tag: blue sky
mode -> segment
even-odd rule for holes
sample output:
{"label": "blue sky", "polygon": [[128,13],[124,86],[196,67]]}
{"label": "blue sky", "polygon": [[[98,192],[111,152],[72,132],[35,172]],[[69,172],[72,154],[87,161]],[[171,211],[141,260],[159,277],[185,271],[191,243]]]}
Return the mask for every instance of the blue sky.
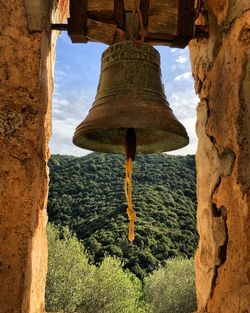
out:
{"label": "blue sky", "polygon": [[[77,44],[72,44],[66,33],[62,33],[57,41],[53,103],[52,132],[52,137],[50,141],[51,154],[65,154],[78,156],[82,156],[90,152],[89,151],[78,148],[72,144],[72,138],[76,127],[84,118],[87,114],[94,100],[99,79],[102,52],[109,46],[97,43]],[[165,88],[166,96],[175,115],[181,122],[185,126],[190,138],[190,143],[187,147],[168,153],[178,155],[195,154],[197,145],[197,139],[195,133],[196,107],[198,103],[198,99],[194,92],[194,84],[191,72],[188,49],[179,49],[157,46],[156,49],[161,53],[161,62],[162,78]]]}

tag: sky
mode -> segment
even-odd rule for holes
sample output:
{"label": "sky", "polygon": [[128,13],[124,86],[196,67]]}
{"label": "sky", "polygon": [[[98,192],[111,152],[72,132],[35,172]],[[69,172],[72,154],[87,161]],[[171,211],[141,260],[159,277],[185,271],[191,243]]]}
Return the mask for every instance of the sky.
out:
{"label": "sky", "polygon": [[[94,101],[97,89],[100,74],[101,58],[102,53],[108,46],[100,43],[72,44],[66,33],[62,33],[59,37],[57,42],[53,101],[52,120],[52,137],[50,141],[50,148],[51,154],[59,154],[81,156],[85,155],[90,152],[79,148],[73,145],[72,139],[75,129],[82,121],[86,116]],[[198,98],[195,94],[188,49],[180,49],[156,46],[154,47],[160,52],[161,58],[161,63],[162,79],[169,104],[178,120],[184,125],[188,133],[190,140],[189,145],[184,148],[168,153],[169,154],[180,155],[195,154],[197,147],[197,138],[195,133],[196,113],[196,107],[198,103]]]}

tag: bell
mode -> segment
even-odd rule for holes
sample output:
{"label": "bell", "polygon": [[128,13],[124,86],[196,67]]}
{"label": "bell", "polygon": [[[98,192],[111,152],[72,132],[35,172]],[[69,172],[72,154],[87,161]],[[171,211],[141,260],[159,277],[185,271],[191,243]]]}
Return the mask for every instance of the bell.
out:
{"label": "bell", "polygon": [[145,44],[138,44],[127,41],[114,44],[103,52],[102,59],[101,74],[97,94],[93,105],[84,121],[77,127],[73,138],[73,142],[77,147],[95,151],[113,153],[125,153],[125,138],[127,129],[134,129],[136,134],[136,154],[157,153],[179,149],[187,145],[189,141],[188,136],[184,127],[175,117],[167,101],[165,96],[161,79],[160,60],[160,56],[157,50],[150,46]]}

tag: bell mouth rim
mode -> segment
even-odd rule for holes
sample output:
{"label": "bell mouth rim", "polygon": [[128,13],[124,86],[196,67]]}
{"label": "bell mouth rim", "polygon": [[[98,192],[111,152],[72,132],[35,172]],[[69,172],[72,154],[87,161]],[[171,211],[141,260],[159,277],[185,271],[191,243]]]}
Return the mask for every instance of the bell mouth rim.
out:
{"label": "bell mouth rim", "polygon": [[[123,154],[125,153],[125,133],[128,128],[133,128],[135,127],[118,127],[120,126],[109,128],[87,129],[83,130],[80,126],[83,126],[80,124],[77,128],[75,132],[72,140],[75,145],[80,148],[92,151],[117,154]],[[183,148],[189,144],[189,138],[185,130],[183,134],[174,133],[168,130],[160,130],[156,128],[149,128],[145,129],[141,128],[135,128],[136,132],[137,138],[137,145],[136,154],[148,154],[161,153],[165,152],[172,151]],[[124,136],[119,136],[119,143],[115,144],[113,143],[111,138],[109,142],[95,139],[97,137],[101,134],[105,137],[107,132],[115,134],[118,131],[123,132]],[[146,130],[146,134],[150,134],[150,131],[153,135],[152,138],[147,143],[147,140],[142,141],[140,137],[142,137]],[[158,135],[158,139],[154,137]]]}

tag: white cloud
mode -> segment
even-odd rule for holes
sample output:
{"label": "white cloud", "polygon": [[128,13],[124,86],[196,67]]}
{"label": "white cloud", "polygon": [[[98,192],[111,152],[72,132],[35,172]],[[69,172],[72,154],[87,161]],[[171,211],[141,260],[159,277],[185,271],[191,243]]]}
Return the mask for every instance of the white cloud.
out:
{"label": "white cloud", "polygon": [[67,75],[65,71],[56,69],[55,74],[55,75],[57,82],[62,82],[60,81],[64,80]]}
{"label": "white cloud", "polygon": [[197,139],[195,131],[196,117],[196,109],[199,99],[194,92],[193,87],[191,83],[181,90],[176,88],[174,92],[170,93],[168,99],[170,103],[170,106],[178,120],[184,125],[189,136],[190,141],[189,145],[181,149],[175,151],[169,152],[169,154],[178,155],[195,154],[197,149]]}
{"label": "white cloud", "polygon": [[50,143],[50,149],[52,154],[61,154],[81,156],[85,155],[90,152],[90,151],[78,148],[74,145],[73,146],[72,140],[75,130],[79,123],[77,123],[75,119],[70,118],[62,120],[53,120],[52,131],[52,135],[53,133]]}
{"label": "white cloud", "polygon": [[69,101],[65,99],[60,99],[54,98],[54,102],[53,100],[55,106],[68,106],[69,105]]}
{"label": "white cloud", "polygon": [[181,123],[183,124],[187,131],[189,138],[190,141],[188,145],[185,147],[181,149],[170,152],[168,152],[168,154],[175,155],[180,155],[195,154],[197,149],[197,144],[198,142],[195,130],[196,118],[196,114],[195,116],[180,120]]}
{"label": "white cloud", "polygon": [[177,63],[181,63],[182,64],[187,62],[187,57],[180,55],[176,60]]}
{"label": "white cloud", "polygon": [[60,87],[60,85],[58,83],[54,82],[54,90],[61,88]]}
{"label": "white cloud", "polygon": [[170,106],[173,110],[177,118],[181,120],[182,119],[191,118],[195,116],[196,114],[196,107],[199,101],[199,99],[195,94],[193,89],[192,86],[188,86],[187,88],[183,88],[183,90],[176,90],[173,92],[168,94],[168,100],[170,104]]}
{"label": "white cloud", "polygon": [[[90,152],[90,151],[85,150],[78,148],[72,143],[72,139],[75,129],[86,116],[89,110],[93,96],[93,90],[87,90],[79,94],[74,98],[68,95],[68,99],[62,97],[62,95],[54,95],[53,101],[52,124],[52,137],[50,143],[51,154],[61,154],[81,156],[86,154]],[[66,97],[67,93],[63,95]]]}
{"label": "white cloud", "polygon": [[171,48],[170,51],[171,53],[175,53],[179,51],[178,50],[177,48]]}
{"label": "white cloud", "polygon": [[185,72],[185,73],[178,75],[174,78],[175,81],[188,80],[190,80],[192,77],[192,73],[190,72]]}

